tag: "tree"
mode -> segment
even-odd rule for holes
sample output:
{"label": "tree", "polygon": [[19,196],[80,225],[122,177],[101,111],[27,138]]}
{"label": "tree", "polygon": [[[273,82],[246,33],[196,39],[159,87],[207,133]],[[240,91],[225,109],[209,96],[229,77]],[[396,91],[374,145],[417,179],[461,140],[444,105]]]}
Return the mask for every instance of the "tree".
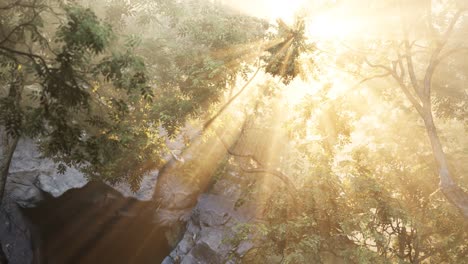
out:
{"label": "tree", "polygon": [[[338,257],[345,263],[463,263],[467,261],[465,242],[467,238],[466,217],[466,193],[453,183],[466,184],[466,148],[458,145],[466,145],[466,90],[466,65],[461,58],[447,57],[466,50],[461,36],[467,32],[461,11],[454,10],[451,2],[445,2],[440,9],[429,9],[434,19],[433,32],[439,32],[437,37],[427,33],[427,5],[418,5],[429,1],[416,1],[402,4],[402,9],[396,8],[393,1],[376,3],[379,7],[386,6],[391,23],[388,28],[378,28],[379,32],[396,33],[362,40],[361,48],[350,48],[344,64],[351,70],[360,69],[352,73],[363,78],[357,85],[340,95],[332,95],[333,84],[320,88],[318,93],[306,97],[296,110],[301,111],[292,116],[289,126],[293,137],[279,155],[285,157],[279,167],[292,177],[298,188],[299,205],[291,204],[286,198],[283,188],[274,188],[269,194],[260,215],[260,223],[241,225],[233,241],[240,239],[252,239],[257,242],[244,259],[246,263],[266,262],[279,263],[336,263],[327,257]],[[435,179],[430,176],[435,166],[439,172],[440,188],[450,204],[434,193]],[[445,138],[450,140],[443,149],[434,124],[436,119],[441,130],[446,130]],[[298,206],[303,211],[301,215],[290,214],[291,208]],[[431,152],[425,151],[426,142],[419,139],[430,138]],[[393,90],[395,81],[403,93]],[[391,82],[376,81],[387,78],[391,78]],[[450,175],[449,166],[457,173]],[[399,15],[411,17],[400,20]],[[307,137],[318,137],[314,141]],[[398,12],[398,16],[388,10]]]}
{"label": "tree", "polygon": [[[393,59],[383,62],[381,57],[373,61],[365,54],[363,58],[365,65],[381,72],[372,78],[389,76],[394,80],[424,122],[434,157],[437,163],[440,189],[450,203],[457,207],[464,216],[468,219],[468,193],[456,184],[450,170],[449,166],[434,120],[434,98],[431,96],[435,90],[433,81],[436,71],[443,61],[449,56],[464,50],[465,46],[458,46],[460,42],[450,43],[450,39],[467,10],[462,7],[454,10],[448,6],[444,7],[443,11],[438,12],[431,9],[431,6],[423,5],[422,10],[418,9],[422,14],[424,21],[417,21],[413,18],[408,17],[408,10],[403,8],[398,10],[402,16],[401,21],[403,34],[401,39],[386,42],[384,46],[390,49],[397,55]],[[422,53],[429,56],[428,63],[424,65],[416,65],[414,59],[423,60],[417,56]],[[427,30],[429,41],[417,31],[422,29]],[[411,22],[420,27],[410,28]]]}
{"label": "tree", "polygon": [[[129,46],[122,50],[114,49],[113,53],[109,52],[111,44],[115,39],[111,27],[99,20],[91,10],[75,5],[67,5],[61,2],[29,1],[10,1],[1,6],[2,20],[0,31],[0,43],[2,94],[0,101],[0,121],[2,144],[0,186],[0,195],[3,196],[9,165],[18,140],[23,135],[41,138],[40,148],[44,155],[52,157],[59,162],[59,171],[64,171],[67,166],[77,166],[90,175],[109,179],[128,176],[130,167],[126,170],[121,170],[122,164],[116,165],[122,158],[120,154],[129,148],[128,136],[147,142],[149,137],[141,130],[141,126],[123,129],[126,125],[128,113],[135,109],[141,97],[150,98],[152,93],[148,85],[144,63],[139,57],[133,55]],[[141,167],[133,173],[143,173],[152,168]],[[127,164],[132,162],[141,164],[148,156],[140,155],[145,157],[138,161],[130,160]],[[58,22],[59,26],[54,27],[52,21]],[[145,148],[148,144],[143,143],[141,147]],[[101,90],[107,93],[101,96]]]}
{"label": "tree", "polygon": [[[91,10],[58,2],[34,1],[10,2],[0,9],[6,15],[20,19],[2,22],[3,38],[0,54],[9,60],[3,65],[2,80],[6,87],[18,87],[22,89],[17,98],[7,93],[16,89],[6,89],[2,104],[2,124],[5,128],[5,146],[11,146],[3,155],[4,180],[8,170],[9,159],[14,151],[14,143],[23,135],[40,138],[42,154],[56,159],[62,172],[67,166],[77,166],[91,178],[113,182],[128,180],[136,190],[143,174],[160,166],[165,150],[165,138],[159,134],[163,127],[173,138],[188,119],[202,116],[214,104],[220,101],[225,91],[233,88],[239,75],[246,77],[256,57],[257,48],[250,43],[263,39],[268,24],[261,20],[241,15],[223,6],[203,1],[190,1],[181,6],[170,1],[136,1],[131,6],[118,0],[106,3],[107,13],[100,15],[117,26],[118,33],[129,36],[124,40],[117,38],[108,24],[100,20]],[[23,84],[14,86],[13,74],[21,73]],[[137,29],[133,28],[134,23],[141,26]],[[56,41],[48,40],[55,35]],[[56,21],[60,26],[53,26]]]}
{"label": "tree", "polygon": [[[305,97],[302,103],[294,107],[280,102],[265,105],[261,112],[270,117],[263,121],[261,115],[256,115],[255,132],[251,139],[244,139],[249,147],[267,137],[267,129],[278,114],[270,111],[273,107],[292,113],[285,123],[278,125],[289,127],[290,138],[280,140],[277,135],[274,145],[280,143],[281,151],[268,151],[275,167],[284,172],[297,187],[295,203],[290,199],[282,184],[273,177],[257,175],[253,191],[249,190],[244,199],[258,202],[259,219],[253,223],[239,225],[236,236],[225,238],[235,244],[239,240],[252,239],[255,245],[243,258],[244,263],[283,263],[419,263],[430,262],[464,263],[466,259],[464,243],[468,235],[465,220],[454,207],[442,198],[432,194],[437,183],[435,178],[427,178],[436,162],[431,161],[432,154],[425,149],[425,128],[416,122],[418,116],[400,102],[405,96],[394,95],[387,101],[381,101],[380,92],[393,86],[373,83],[359,90],[351,89],[337,97],[330,98],[329,89],[324,89],[314,95]],[[452,140],[460,144],[466,143],[462,134],[456,133]],[[452,145],[446,149],[449,154],[457,151],[460,147]],[[268,149],[274,142],[266,141],[258,149]],[[237,172],[244,177],[253,177],[240,168]],[[442,129],[455,129],[445,122],[440,124]],[[462,171],[466,171],[467,167],[462,161],[457,163]],[[242,154],[252,154],[248,147]]]}

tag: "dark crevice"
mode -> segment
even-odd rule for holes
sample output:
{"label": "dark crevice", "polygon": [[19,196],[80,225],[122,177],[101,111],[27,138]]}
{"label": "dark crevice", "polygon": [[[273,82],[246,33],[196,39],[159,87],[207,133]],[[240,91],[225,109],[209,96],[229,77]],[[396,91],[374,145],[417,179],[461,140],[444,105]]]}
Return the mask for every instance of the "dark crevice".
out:
{"label": "dark crevice", "polygon": [[40,252],[41,263],[59,264],[64,263],[78,263],[82,264],[93,263],[160,263],[169,254],[171,249],[166,240],[163,229],[153,223],[152,203],[125,197],[104,183],[92,182],[82,188],[71,190],[58,198],[48,197],[38,207],[24,210],[25,214],[37,229],[41,239]]}
{"label": "dark crevice", "polygon": [[0,243],[0,264],[6,264],[8,263],[5,255],[2,248],[2,246]]}

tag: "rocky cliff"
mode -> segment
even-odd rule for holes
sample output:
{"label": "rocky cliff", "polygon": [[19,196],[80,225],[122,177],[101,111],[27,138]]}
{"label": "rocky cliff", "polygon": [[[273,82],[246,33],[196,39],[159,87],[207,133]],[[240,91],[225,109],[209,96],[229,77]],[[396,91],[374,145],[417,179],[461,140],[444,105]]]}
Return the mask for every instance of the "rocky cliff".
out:
{"label": "rocky cliff", "polygon": [[207,192],[201,195],[186,224],[186,229],[180,241],[168,257],[164,260],[164,264],[182,263],[186,264],[193,263],[204,263],[208,264],[227,263],[234,263],[250,249],[253,245],[248,241],[244,241],[239,244],[231,243],[232,238],[234,238],[236,227],[241,224],[251,222],[255,217],[257,211],[253,203],[249,203],[239,206],[237,202],[244,195],[242,191],[249,183],[247,179],[234,172],[223,175],[219,180],[217,180]]}
{"label": "rocky cliff", "polygon": [[[209,140],[192,141],[200,134],[191,129],[189,139],[193,142],[189,148],[182,152],[185,144],[182,138],[167,142],[170,150],[166,158],[170,161],[164,168],[160,176],[157,170],[143,179],[140,189],[134,193],[126,183],[105,187],[86,187],[89,181],[75,168],[68,168],[65,174],[58,174],[54,161],[41,157],[32,140],[21,140],[12,161],[7,187],[7,194],[11,202],[7,209],[18,217],[17,221],[25,226],[23,234],[19,236],[12,231],[1,231],[3,251],[7,253],[11,263],[31,263],[34,259],[33,233],[28,219],[24,218],[16,204],[24,208],[40,207],[27,211],[28,216],[34,217],[34,225],[41,230],[43,243],[61,239],[68,245],[82,244],[78,248],[88,248],[96,258],[100,254],[91,248],[95,247],[104,254],[98,258],[107,261],[106,251],[118,245],[114,242],[140,233],[141,239],[133,239],[132,245],[138,245],[140,240],[145,249],[151,241],[157,241],[150,237],[168,238],[174,250],[164,259],[164,263],[223,263],[227,260],[234,262],[253,246],[247,241],[235,245],[229,242],[239,224],[246,223],[255,218],[255,203],[248,203],[238,207],[237,202],[243,195],[242,190],[249,184],[249,180],[233,170],[228,170],[217,179],[211,178],[227,153],[226,145],[216,137]],[[99,211],[102,217],[87,220],[86,232],[78,232],[75,241],[59,236],[65,229],[51,226],[74,226],[77,221],[76,216],[82,214],[81,218],[91,217],[93,211]],[[102,242],[95,244],[93,239],[78,241],[88,231],[98,233]],[[58,259],[69,262],[69,258],[51,255],[50,247],[46,246],[40,258]],[[135,229],[127,228],[120,223],[137,222],[141,228]],[[11,252],[12,243],[23,244],[22,252]],[[112,258],[113,263],[126,263],[128,257]],[[55,219],[42,219],[44,214],[56,214]],[[15,256],[21,258],[26,262],[11,262]],[[140,249],[129,246],[123,249],[128,251]],[[111,223],[111,231],[108,225],[102,225],[102,221]],[[81,260],[89,259],[89,251]],[[82,254],[79,250],[70,255]],[[107,232],[120,234],[110,236]],[[146,235],[143,226],[149,230]],[[7,214],[0,215],[5,218]]]}

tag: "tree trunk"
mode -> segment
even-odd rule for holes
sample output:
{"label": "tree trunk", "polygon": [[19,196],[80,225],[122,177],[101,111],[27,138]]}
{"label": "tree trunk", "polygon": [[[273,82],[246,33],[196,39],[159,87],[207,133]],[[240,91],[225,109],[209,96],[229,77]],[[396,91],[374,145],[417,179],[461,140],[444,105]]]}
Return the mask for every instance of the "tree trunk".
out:
{"label": "tree trunk", "polygon": [[0,205],[4,196],[7,179],[12,158],[16,148],[19,139],[18,135],[13,137],[7,134],[7,133],[4,129],[0,129],[0,134],[1,132],[0,139]]}
{"label": "tree trunk", "polygon": [[468,218],[468,194],[460,187],[455,183],[450,173],[445,153],[444,153],[434,122],[432,114],[429,112],[423,117],[427,133],[430,140],[431,145],[433,152],[434,157],[437,163],[440,181],[439,185],[442,192],[449,201],[451,203],[463,214],[465,218]]}
{"label": "tree trunk", "polygon": [[[10,166],[12,158],[19,140],[20,134],[20,129],[18,129],[21,125],[21,114],[19,124],[17,124],[16,131],[11,132],[5,127],[0,127],[0,204],[2,203],[5,193],[5,189]],[[16,65],[16,66],[12,71],[12,77],[11,81],[9,85],[9,89],[7,97],[13,101],[14,107],[15,109],[10,111],[16,111],[19,113],[22,111],[20,105],[22,93],[24,86],[24,78],[23,73],[21,70],[20,65]]]}

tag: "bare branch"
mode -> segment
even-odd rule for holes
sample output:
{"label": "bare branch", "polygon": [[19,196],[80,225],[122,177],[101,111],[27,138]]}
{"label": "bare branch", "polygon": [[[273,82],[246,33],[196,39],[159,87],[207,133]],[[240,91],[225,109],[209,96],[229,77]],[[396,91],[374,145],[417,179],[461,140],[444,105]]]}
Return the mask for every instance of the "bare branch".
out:
{"label": "bare branch", "polygon": [[410,78],[411,84],[416,94],[420,97],[422,96],[421,90],[419,86],[417,78],[415,73],[413,61],[411,51],[412,53],[412,49],[408,39],[407,34],[405,34],[406,38],[404,42],[405,46],[405,57],[407,65],[408,73]]}
{"label": "bare branch", "polygon": [[398,74],[388,67],[383,65],[371,63],[367,58],[364,58],[365,61],[370,67],[382,69],[384,70],[395,79],[406,96],[410,101],[420,115],[423,115],[423,111],[421,103],[419,103],[417,99],[411,94],[407,86],[405,85],[404,80],[399,77]]}
{"label": "bare branch", "polygon": [[230,98],[228,102],[226,102],[216,114],[203,124],[203,129],[207,129],[226,109],[239,97],[250,84],[260,71],[261,67],[258,67],[258,68],[252,76],[244,85],[234,96]]}
{"label": "bare branch", "polygon": [[267,169],[265,167],[257,157],[253,154],[248,154],[238,153],[232,150],[224,140],[220,137],[215,130],[215,133],[227,151],[229,155],[233,156],[238,157],[248,158],[255,162],[258,167],[254,168],[246,168],[242,166],[239,166],[242,171],[246,173],[256,173],[269,174],[274,176],[281,180],[285,185],[292,199],[295,204],[297,202],[295,194],[297,193],[297,189],[294,184],[289,177],[280,171]]}
{"label": "bare branch", "polygon": [[291,195],[292,196],[294,197],[294,194],[297,193],[297,189],[294,184],[287,175],[286,175],[279,171],[266,169],[260,168],[245,168],[241,167],[241,171],[248,173],[259,173],[270,174],[277,177],[278,178],[284,183]]}
{"label": "bare branch", "polygon": [[438,57],[440,58],[439,60],[441,61],[446,58],[456,53],[460,52],[468,52],[468,47],[458,47],[447,51],[443,53]]}
{"label": "bare branch", "polygon": [[[403,59],[401,55],[401,54],[398,53],[398,63],[400,71],[400,73],[399,77],[402,81],[403,80],[405,79],[406,73],[405,69],[403,65]],[[395,73],[398,74],[398,72]]]}
{"label": "bare branch", "polygon": [[10,41],[10,37],[17,31],[28,26],[36,27],[32,24],[37,17],[38,16],[38,12],[37,15],[36,13],[30,21],[18,25],[9,32],[4,39],[0,41],[0,45],[6,43],[4,42]]}
{"label": "bare branch", "polygon": [[0,49],[14,54],[21,55],[27,57],[33,61],[34,62],[36,62],[36,59],[40,61],[41,63],[45,68],[45,70],[49,72],[49,69],[46,62],[44,58],[38,55],[21,51],[16,50],[5,47],[0,46]]}
{"label": "bare branch", "polygon": [[463,14],[464,12],[468,11],[467,9],[459,9],[452,19],[446,31],[443,35],[442,42],[443,40],[443,44],[441,45],[444,45],[449,38],[452,33],[455,26],[458,21]]}
{"label": "bare branch", "polygon": [[436,69],[440,62],[439,56],[442,50],[446,44],[451,35],[456,24],[462,15],[467,10],[461,9],[455,14],[443,36],[438,42],[438,44],[436,48],[433,52],[430,59],[429,65],[426,71],[424,79],[424,103],[426,108],[430,109],[430,102],[431,84],[433,75]]}
{"label": "bare branch", "polygon": [[238,153],[232,150],[224,140],[219,136],[217,132],[215,132],[221,142],[227,151],[229,155],[235,156],[237,157],[248,158],[252,160],[258,165],[263,166],[259,160],[252,154],[246,154]]}
{"label": "bare branch", "polygon": [[361,85],[366,82],[374,79],[387,77],[391,75],[390,73],[385,73],[381,74],[368,77],[363,79],[359,82],[352,87],[355,88]]}

